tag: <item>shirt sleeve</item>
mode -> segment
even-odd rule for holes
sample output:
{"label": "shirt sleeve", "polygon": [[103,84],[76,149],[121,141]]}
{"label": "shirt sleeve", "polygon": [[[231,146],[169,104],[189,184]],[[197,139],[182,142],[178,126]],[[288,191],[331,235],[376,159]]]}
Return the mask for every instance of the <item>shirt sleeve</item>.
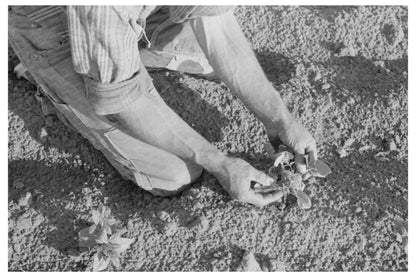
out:
{"label": "shirt sleeve", "polygon": [[69,6],[67,8],[72,58],[75,71],[83,75],[86,87],[87,96],[96,113],[101,115],[117,113],[121,111],[138,98],[141,86],[147,86],[150,78],[145,70],[140,61],[140,55],[137,43],[144,31],[138,23],[138,16],[141,10],[140,6]]}

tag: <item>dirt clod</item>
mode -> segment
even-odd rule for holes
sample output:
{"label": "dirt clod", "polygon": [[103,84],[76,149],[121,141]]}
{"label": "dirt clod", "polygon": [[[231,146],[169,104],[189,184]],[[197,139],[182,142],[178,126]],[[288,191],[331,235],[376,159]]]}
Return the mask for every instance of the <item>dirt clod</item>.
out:
{"label": "dirt clod", "polygon": [[241,260],[240,264],[237,270],[237,271],[250,272],[261,272],[262,270],[253,253],[249,251],[246,251],[243,256]]}
{"label": "dirt clod", "polygon": [[32,194],[29,192],[28,191],[25,195],[18,200],[18,205],[22,207],[27,207],[31,205],[32,203]]}
{"label": "dirt clod", "polygon": [[164,229],[164,233],[168,236],[173,236],[178,230],[178,226],[176,222],[169,222],[165,224]]}

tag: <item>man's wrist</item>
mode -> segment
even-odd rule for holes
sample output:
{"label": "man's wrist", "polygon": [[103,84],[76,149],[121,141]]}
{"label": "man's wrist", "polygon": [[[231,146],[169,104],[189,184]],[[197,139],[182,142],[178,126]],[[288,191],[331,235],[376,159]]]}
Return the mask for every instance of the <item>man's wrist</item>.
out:
{"label": "man's wrist", "polygon": [[286,107],[283,107],[279,112],[278,114],[272,117],[267,118],[263,123],[264,124],[269,135],[278,135],[279,131],[285,130],[285,129],[289,128],[292,123],[294,119],[293,117],[287,109]]}
{"label": "man's wrist", "polygon": [[224,171],[224,165],[227,158],[227,156],[223,153],[214,147],[212,147],[214,148],[207,151],[203,151],[196,154],[194,158],[194,162],[201,166],[205,169],[211,173],[215,175],[220,174]]}

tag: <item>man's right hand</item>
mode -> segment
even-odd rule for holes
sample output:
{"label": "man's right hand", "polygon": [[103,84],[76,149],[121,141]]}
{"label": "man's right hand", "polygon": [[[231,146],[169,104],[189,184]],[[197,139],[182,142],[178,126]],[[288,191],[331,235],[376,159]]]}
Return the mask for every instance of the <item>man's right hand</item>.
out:
{"label": "man's right hand", "polygon": [[262,207],[266,205],[279,200],[283,195],[282,191],[260,192],[255,192],[251,187],[252,182],[258,183],[262,186],[269,186],[273,183],[273,179],[264,173],[256,169],[242,159],[237,158],[225,157],[221,172],[215,174],[218,179],[225,190],[229,193],[231,197],[240,201],[249,203],[259,207]]}

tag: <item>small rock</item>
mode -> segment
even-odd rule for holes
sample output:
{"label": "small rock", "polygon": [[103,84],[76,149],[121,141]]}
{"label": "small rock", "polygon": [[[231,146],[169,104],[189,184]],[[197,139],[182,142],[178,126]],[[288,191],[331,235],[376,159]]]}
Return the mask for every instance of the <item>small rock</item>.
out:
{"label": "small rock", "polygon": [[326,83],[327,84],[323,84],[322,86],[322,90],[326,90],[330,88],[331,86],[330,85]]}
{"label": "small rock", "polygon": [[317,71],[315,76],[314,79],[315,82],[321,79],[322,77],[320,71]]}
{"label": "small rock", "polygon": [[48,133],[45,126],[42,126],[39,131],[38,134],[40,140],[45,143],[46,142],[47,142],[48,137]]}
{"label": "small rock", "polygon": [[246,251],[241,261],[237,271],[250,272],[262,272],[262,268],[261,270],[259,263],[256,260],[253,253],[248,251]]}
{"label": "small rock", "polygon": [[22,247],[21,243],[17,243],[13,244],[13,250],[17,253],[21,253],[21,247],[22,249],[21,245]]}
{"label": "small rock", "polygon": [[168,236],[172,236],[177,232],[178,228],[177,224],[174,222],[170,222],[166,223],[164,230],[164,233]]}
{"label": "small rock", "polygon": [[348,104],[350,105],[354,105],[355,103],[355,99],[352,97],[350,97],[347,101]]}
{"label": "small rock", "polygon": [[347,148],[351,146],[355,141],[355,140],[354,138],[351,138],[347,139],[344,143],[344,148]]}
{"label": "small rock", "polygon": [[362,210],[362,208],[361,207],[357,207],[354,212],[357,214],[361,212]]}
{"label": "small rock", "polygon": [[391,151],[396,151],[397,149],[397,147],[394,141],[392,140],[391,140],[388,145],[388,150]]}
{"label": "small rock", "polygon": [[343,147],[339,146],[341,147],[337,147],[336,151],[340,156],[342,158],[347,156],[347,152],[346,151]]}
{"label": "small rock", "polygon": [[165,221],[171,221],[170,215],[165,211],[160,211],[157,213],[157,217],[162,220]]}
{"label": "small rock", "polygon": [[385,68],[385,62],[382,60],[378,61],[375,61],[374,64],[375,66],[379,66],[383,68]]}
{"label": "small rock", "polygon": [[198,229],[201,233],[205,232],[209,229],[210,225],[209,227],[209,221],[205,216],[201,216],[199,219]]}
{"label": "small rock", "polygon": [[18,201],[19,206],[21,206],[26,207],[31,205],[32,203],[32,194],[29,192],[27,192],[25,196],[21,197]]}
{"label": "small rock", "polygon": [[401,140],[399,135],[397,135],[396,134],[395,139],[396,144],[400,144]]}

